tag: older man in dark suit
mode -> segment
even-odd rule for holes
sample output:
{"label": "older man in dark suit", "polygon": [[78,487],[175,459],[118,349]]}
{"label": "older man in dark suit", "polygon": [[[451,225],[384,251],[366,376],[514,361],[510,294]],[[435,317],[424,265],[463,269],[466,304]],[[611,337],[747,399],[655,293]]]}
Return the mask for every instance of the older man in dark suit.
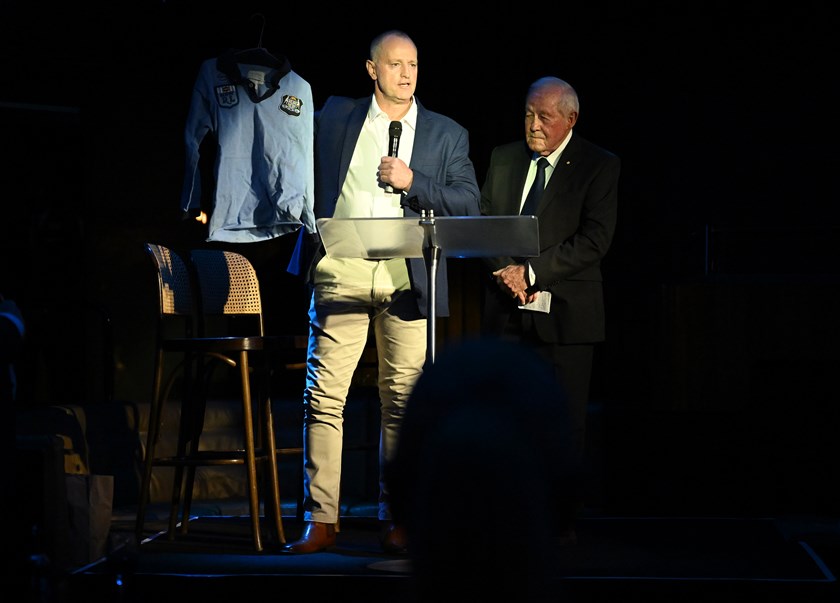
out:
{"label": "older man in dark suit", "polygon": [[[531,84],[525,100],[525,141],[507,144],[494,148],[480,197],[483,215],[516,215],[524,212],[538,216],[540,256],[526,259],[505,257],[487,258],[485,262],[493,277],[486,280],[482,322],[484,334],[522,342],[533,347],[554,365],[556,374],[568,397],[569,437],[583,460],[586,411],[595,343],[605,339],[604,299],[600,263],[610,247],[616,224],[620,158],[573,132],[579,113],[579,99],[573,87],[557,77],[544,77]],[[576,542],[573,517],[582,503],[580,491],[564,493],[558,508],[557,535],[565,542]]]}

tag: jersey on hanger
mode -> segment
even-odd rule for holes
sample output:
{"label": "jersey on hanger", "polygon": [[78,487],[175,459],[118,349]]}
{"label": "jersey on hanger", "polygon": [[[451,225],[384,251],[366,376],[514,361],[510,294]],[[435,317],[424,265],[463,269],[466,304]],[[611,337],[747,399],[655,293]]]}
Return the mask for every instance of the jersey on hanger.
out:
{"label": "jersey on hanger", "polygon": [[310,234],[316,232],[312,207],[314,186],[313,129],[314,110],[310,84],[291,69],[285,57],[274,65],[239,63],[233,50],[219,57],[203,61],[195,82],[185,130],[186,156],[186,173],[180,204],[183,211],[200,208],[202,195],[199,162],[201,143],[209,133],[215,135],[217,150],[214,171],[213,207],[210,213],[208,241],[247,242],[264,240],[295,231],[303,225]]}

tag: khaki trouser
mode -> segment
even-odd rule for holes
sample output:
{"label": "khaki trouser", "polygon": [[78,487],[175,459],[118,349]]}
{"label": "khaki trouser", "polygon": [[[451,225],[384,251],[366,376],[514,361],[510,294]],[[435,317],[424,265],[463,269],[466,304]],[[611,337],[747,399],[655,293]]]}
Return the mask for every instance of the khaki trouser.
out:
{"label": "khaki trouser", "polygon": [[316,286],[309,309],[310,325],[306,387],[304,395],[304,520],[336,524],[340,513],[339,505],[343,434],[343,412],[354,372],[362,355],[372,325],[377,348],[381,425],[379,448],[380,485],[378,519],[390,519],[387,489],[383,481],[384,467],[395,455],[399,429],[412,388],[422,372],[426,356],[426,319],[420,315],[416,301],[411,293],[366,288],[349,291]]}

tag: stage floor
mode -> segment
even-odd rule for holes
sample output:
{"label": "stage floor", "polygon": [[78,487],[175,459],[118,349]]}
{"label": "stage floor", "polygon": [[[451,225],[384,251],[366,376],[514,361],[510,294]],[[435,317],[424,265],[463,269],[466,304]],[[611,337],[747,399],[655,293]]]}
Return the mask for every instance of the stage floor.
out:
{"label": "stage floor", "polygon": [[[819,546],[802,539],[803,529],[775,519],[679,517],[584,517],[578,522],[579,545],[551,551],[558,601],[649,601],[727,601],[752,597],[762,601],[787,601],[803,603],[840,600],[840,592],[835,573],[818,552]],[[183,600],[187,592],[191,601],[230,603],[254,596],[252,589],[277,589],[279,599],[284,592],[318,592],[317,600],[328,597],[341,601],[417,601],[410,559],[382,555],[378,540],[378,521],[368,518],[343,518],[336,548],[312,555],[286,555],[269,546],[262,553],[253,552],[247,518],[218,516],[193,518],[188,534],[170,542],[162,532],[136,546],[128,543],[98,562],[74,572],[68,583],[68,601],[127,601],[157,603]],[[292,517],[284,521],[287,539],[292,540],[300,533],[300,524]]]}

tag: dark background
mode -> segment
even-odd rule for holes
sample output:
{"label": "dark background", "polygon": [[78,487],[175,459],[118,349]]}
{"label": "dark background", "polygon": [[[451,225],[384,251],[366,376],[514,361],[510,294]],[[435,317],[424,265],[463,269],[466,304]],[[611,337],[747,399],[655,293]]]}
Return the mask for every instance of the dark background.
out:
{"label": "dark background", "polygon": [[[147,400],[151,381],[152,291],[143,241],[191,245],[202,240],[197,225],[181,222],[178,206],[184,167],[183,127],[199,63],[229,48],[263,47],[288,57],[294,70],[310,82],[317,106],[329,95],[365,96],[373,91],[363,66],[372,36],[394,26],[411,34],[420,49],[418,97],[426,107],[453,117],[470,131],[472,157],[481,183],[493,145],[521,138],[524,90],[539,75],[558,75],[576,87],[582,104],[576,132],[622,157],[619,227],[607,261],[608,341],[599,349],[594,383],[595,429],[619,444],[616,480],[650,480],[649,488],[676,478],[706,493],[747,481],[749,508],[838,508],[825,483],[837,479],[838,415],[834,377],[838,363],[838,167],[837,20],[818,4],[795,3],[773,12],[759,3],[590,3],[586,6],[515,4],[456,16],[453,6],[363,4],[335,9],[304,3],[231,2],[212,8],[202,2],[36,3],[13,0],[2,4],[0,118],[3,134],[1,292],[21,304],[29,326],[27,357],[20,368],[22,405]],[[464,332],[474,314],[470,259],[454,271],[465,279]],[[679,457],[680,472],[669,465],[625,471],[633,458]]]}

